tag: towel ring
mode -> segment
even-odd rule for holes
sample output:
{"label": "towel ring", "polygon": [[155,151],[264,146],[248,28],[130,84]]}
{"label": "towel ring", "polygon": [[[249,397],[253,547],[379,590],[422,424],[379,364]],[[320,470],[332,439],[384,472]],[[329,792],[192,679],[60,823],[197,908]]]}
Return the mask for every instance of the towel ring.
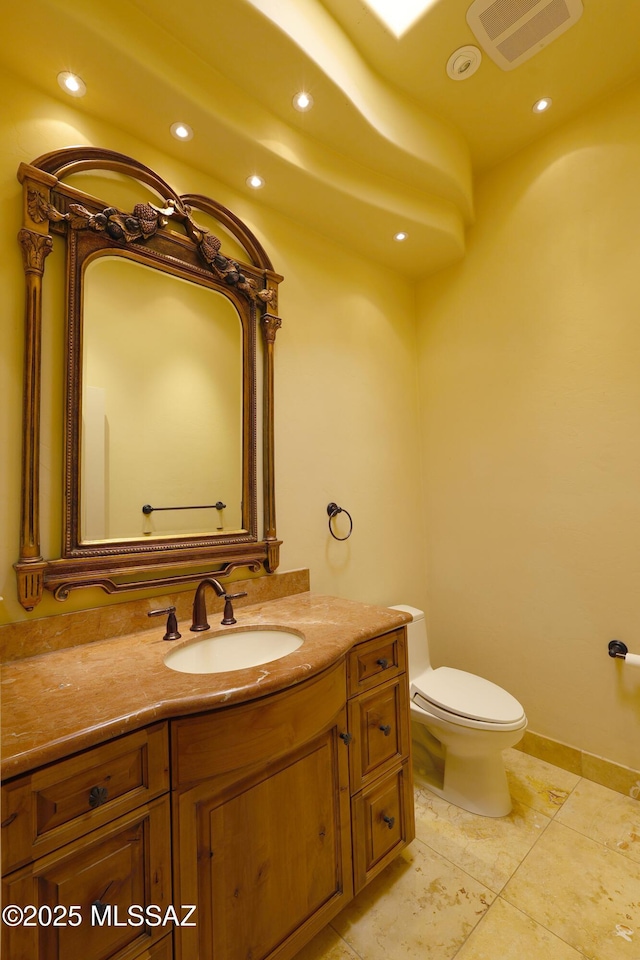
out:
{"label": "towel ring", "polygon": [[[327,512],[329,519],[328,524],[331,535],[338,541],[344,541],[350,537],[353,529],[353,521],[349,512],[332,502],[327,505]],[[343,537],[337,536],[334,532],[331,525],[332,519],[340,513],[345,513],[349,519],[349,524],[350,524],[348,533]]]}

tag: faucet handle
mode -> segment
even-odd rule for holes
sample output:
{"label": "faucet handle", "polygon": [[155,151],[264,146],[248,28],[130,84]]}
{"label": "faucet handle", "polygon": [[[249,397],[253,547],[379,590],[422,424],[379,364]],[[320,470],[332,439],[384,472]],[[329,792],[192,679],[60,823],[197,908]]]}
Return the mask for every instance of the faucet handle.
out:
{"label": "faucet handle", "polygon": [[180,639],[181,635],[178,631],[177,619],[175,614],[176,606],[169,606],[171,607],[149,611],[147,615],[150,617],[164,615],[168,615],[165,635],[163,636],[163,640],[173,640]]}
{"label": "faucet handle", "polygon": [[237,622],[233,611],[232,600],[247,596],[247,592],[241,592],[234,594],[224,594],[225,604],[223,618],[220,625],[231,625]]}

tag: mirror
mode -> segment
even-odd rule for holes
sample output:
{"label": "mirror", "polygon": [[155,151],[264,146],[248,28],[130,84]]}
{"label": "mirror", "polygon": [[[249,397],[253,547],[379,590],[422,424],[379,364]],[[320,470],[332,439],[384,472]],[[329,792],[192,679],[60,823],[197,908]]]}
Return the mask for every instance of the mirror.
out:
{"label": "mirror", "polygon": [[[21,166],[18,175],[23,184],[24,225],[20,233],[26,284],[26,330],[21,548],[16,568],[20,600],[26,609],[34,609],[46,588],[63,600],[75,588],[98,585],[109,593],[182,583],[212,573],[223,575],[238,566],[275,571],[280,551],[275,529],[273,410],[273,352],[280,319],[276,316],[278,276],[257,239],[237,217],[208,197],[176,194],[158,175],[131,158],[95,148],[79,147],[58,151]],[[39,515],[39,457],[42,288],[46,258],[54,246],[66,243],[66,321],[63,530],[60,558],[45,560],[40,554]],[[64,182],[85,171],[108,171],[107,176],[132,179],[143,199],[130,211],[118,209]],[[218,232],[247,256],[242,259],[226,256]],[[198,223],[197,214],[219,226],[214,232]],[[262,531],[258,529],[258,502],[262,504]],[[257,448],[258,424],[262,434],[261,458]]]}
{"label": "mirror", "polygon": [[232,302],[221,293],[160,272],[127,257],[109,255],[92,259],[84,271],[81,417],[80,542],[216,533],[222,530],[242,532],[242,319]]}

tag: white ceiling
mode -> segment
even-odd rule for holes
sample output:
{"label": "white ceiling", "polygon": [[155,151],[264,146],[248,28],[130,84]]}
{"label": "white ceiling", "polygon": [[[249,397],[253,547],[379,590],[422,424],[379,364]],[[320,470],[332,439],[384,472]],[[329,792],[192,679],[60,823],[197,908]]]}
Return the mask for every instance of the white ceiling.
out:
{"label": "white ceiling", "polygon": [[[584,13],[576,25],[517,69],[504,73],[485,54],[477,74],[459,83],[446,77],[446,62],[457,47],[477,43],[464,17],[471,0],[439,0],[398,40],[360,0],[111,0],[31,0],[28,6],[12,2],[3,14],[4,35],[0,58],[7,69],[86,116],[101,118],[247,194],[246,175],[260,172],[267,184],[254,198],[370,258],[413,276],[422,276],[463,255],[465,230],[473,218],[472,179],[640,74],[640,0],[584,0]],[[69,100],[55,82],[59,70],[74,70],[86,81],[88,93],[82,100]],[[189,122],[196,134],[189,143],[176,143],[167,131],[174,120]],[[292,95],[303,86],[315,97],[312,111],[302,114],[292,110]],[[550,112],[536,117],[530,107],[541,95],[554,98]],[[410,234],[403,245],[391,239],[398,229]]]}

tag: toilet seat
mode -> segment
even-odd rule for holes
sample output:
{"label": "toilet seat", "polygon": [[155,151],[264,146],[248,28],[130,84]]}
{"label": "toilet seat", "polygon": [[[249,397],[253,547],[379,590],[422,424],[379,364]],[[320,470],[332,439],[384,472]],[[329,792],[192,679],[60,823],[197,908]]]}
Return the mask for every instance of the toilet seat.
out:
{"label": "toilet seat", "polygon": [[410,692],[411,700],[419,707],[445,720],[464,726],[506,730],[516,729],[526,724],[525,712],[517,699],[499,686],[479,676],[449,667],[426,670],[411,683]]}

